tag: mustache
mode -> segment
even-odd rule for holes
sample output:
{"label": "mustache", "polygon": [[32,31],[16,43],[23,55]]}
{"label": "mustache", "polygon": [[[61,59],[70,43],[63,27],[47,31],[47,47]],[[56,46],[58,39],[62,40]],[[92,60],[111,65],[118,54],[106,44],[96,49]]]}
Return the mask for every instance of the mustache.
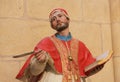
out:
{"label": "mustache", "polygon": [[57,25],[64,23],[65,22],[59,22],[61,21],[57,22]]}
{"label": "mustache", "polygon": [[58,22],[56,26],[59,27],[66,25],[66,23],[64,22]]}

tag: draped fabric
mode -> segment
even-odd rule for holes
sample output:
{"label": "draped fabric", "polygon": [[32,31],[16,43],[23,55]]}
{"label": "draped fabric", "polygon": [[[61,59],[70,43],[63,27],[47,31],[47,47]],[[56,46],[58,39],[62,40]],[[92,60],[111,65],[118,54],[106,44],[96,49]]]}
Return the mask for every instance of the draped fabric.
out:
{"label": "draped fabric", "polygon": [[74,39],[71,40],[70,45],[70,49],[67,43],[67,41],[65,46],[61,41],[61,40],[58,39],[54,36],[52,37],[51,38],[51,39],[55,45],[60,55],[61,60],[62,64],[63,81],[61,82],[80,82],[80,76],[78,68],[78,58],[77,60],[78,56],[78,40]]}
{"label": "draped fabric", "polygon": [[[47,37],[43,39],[35,46],[34,51],[39,50],[37,49],[41,49],[47,51],[53,60],[54,62],[54,66],[57,72],[61,74],[63,74],[63,70],[64,72],[62,65],[61,57],[59,51],[56,47],[52,40],[49,38],[51,37]],[[90,52],[84,44],[80,41],[78,41],[78,43],[74,46],[78,46],[77,58],[73,59],[78,61],[74,61],[74,63],[78,65],[77,68],[79,72],[79,76],[84,77],[86,76],[84,70],[84,68],[94,62],[95,60],[92,56]],[[25,63],[24,65],[16,77],[18,79],[22,78],[23,76],[24,78],[24,73],[28,66],[29,66],[31,59],[34,55],[31,55]],[[69,49],[73,48],[71,42],[73,39],[72,39],[68,41],[67,41],[63,41],[63,40],[61,41],[62,45],[64,45],[65,48],[66,46],[67,48],[66,43],[67,42],[67,44]],[[51,36],[52,37],[57,38],[54,36],[55,35]],[[74,52],[73,54],[74,50],[72,53],[74,56]]]}

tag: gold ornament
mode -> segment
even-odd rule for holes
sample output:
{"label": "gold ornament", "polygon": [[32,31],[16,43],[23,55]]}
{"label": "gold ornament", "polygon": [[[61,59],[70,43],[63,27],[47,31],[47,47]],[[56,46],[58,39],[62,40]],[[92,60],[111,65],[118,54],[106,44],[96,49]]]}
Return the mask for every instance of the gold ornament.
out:
{"label": "gold ornament", "polygon": [[70,56],[68,56],[68,59],[71,61],[74,59]]}

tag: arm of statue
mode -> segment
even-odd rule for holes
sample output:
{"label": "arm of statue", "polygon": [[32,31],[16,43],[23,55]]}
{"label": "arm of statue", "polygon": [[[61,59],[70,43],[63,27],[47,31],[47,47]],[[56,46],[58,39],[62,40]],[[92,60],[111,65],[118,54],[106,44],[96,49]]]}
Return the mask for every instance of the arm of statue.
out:
{"label": "arm of statue", "polygon": [[30,71],[32,75],[37,75],[43,72],[45,68],[48,61],[48,53],[46,51],[42,50],[42,51],[36,54],[35,55],[30,64]]}
{"label": "arm of statue", "polygon": [[111,58],[113,54],[112,55],[113,51],[111,50],[109,50],[105,52],[97,57],[95,62],[91,64],[86,67],[85,68],[85,72],[87,76],[90,76],[97,73],[98,72],[104,67],[105,63],[107,63]]}
{"label": "arm of statue", "polygon": [[[87,76],[88,77],[97,73],[101,70],[103,69],[101,68],[103,68],[105,63],[104,63],[100,65],[98,65],[87,71],[85,73]],[[95,63],[95,62],[94,61],[94,63]]]}

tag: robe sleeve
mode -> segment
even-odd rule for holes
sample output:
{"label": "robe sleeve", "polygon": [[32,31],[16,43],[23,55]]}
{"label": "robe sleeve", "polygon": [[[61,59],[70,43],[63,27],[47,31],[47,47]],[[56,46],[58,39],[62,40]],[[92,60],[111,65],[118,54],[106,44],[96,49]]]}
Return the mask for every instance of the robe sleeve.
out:
{"label": "robe sleeve", "polygon": [[92,70],[85,72],[85,68],[90,65],[96,62],[96,58],[94,58],[89,50],[85,45],[86,44],[80,43],[79,54],[78,60],[80,71],[81,77],[87,77],[95,74],[101,70],[104,66],[104,64],[96,66],[97,67],[92,68]]}
{"label": "robe sleeve", "polygon": [[40,62],[34,57],[31,62],[30,65],[30,70],[31,74],[36,76],[37,75],[38,75],[43,72],[45,68],[48,61],[48,57],[46,53],[46,57],[45,62]]}
{"label": "robe sleeve", "polygon": [[[50,63],[50,61],[48,58],[46,61],[43,65],[43,68],[40,62],[39,64],[34,57],[34,54],[31,54],[26,61],[16,76],[16,79],[22,80],[26,80],[29,76],[30,74],[30,77],[32,72],[33,75],[37,75],[37,74],[42,72],[43,71],[45,66],[48,60]],[[35,46],[34,51],[36,51],[40,49],[43,49],[44,50],[45,45],[44,44],[42,45],[40,44],[44,42],[44,40],[43,40],[41,41]],[[36,73],[36,70],[34,73],[34,71],[36,68],[38,72],[38,70],[41,72]],[[39,48],[39,46],[40,46],[40,47]],[[34,63],[34,64],[33,65],[33,63]],[[34,66],[35,66],[35,67],[34,68]],[[38,67],[37,68],[37,66],[38,66]]]}
{"label": "robe sleeve", "polygon": [[81,77],[83,77],[88,76],[85,74],[85,70],[84,72],[85,67],[91,64],[96,61],[96,60],[92,55],[88,48],[86,47],[84,43],[80,42],[79,44],[79,48],[78,59],[79,68]]}

